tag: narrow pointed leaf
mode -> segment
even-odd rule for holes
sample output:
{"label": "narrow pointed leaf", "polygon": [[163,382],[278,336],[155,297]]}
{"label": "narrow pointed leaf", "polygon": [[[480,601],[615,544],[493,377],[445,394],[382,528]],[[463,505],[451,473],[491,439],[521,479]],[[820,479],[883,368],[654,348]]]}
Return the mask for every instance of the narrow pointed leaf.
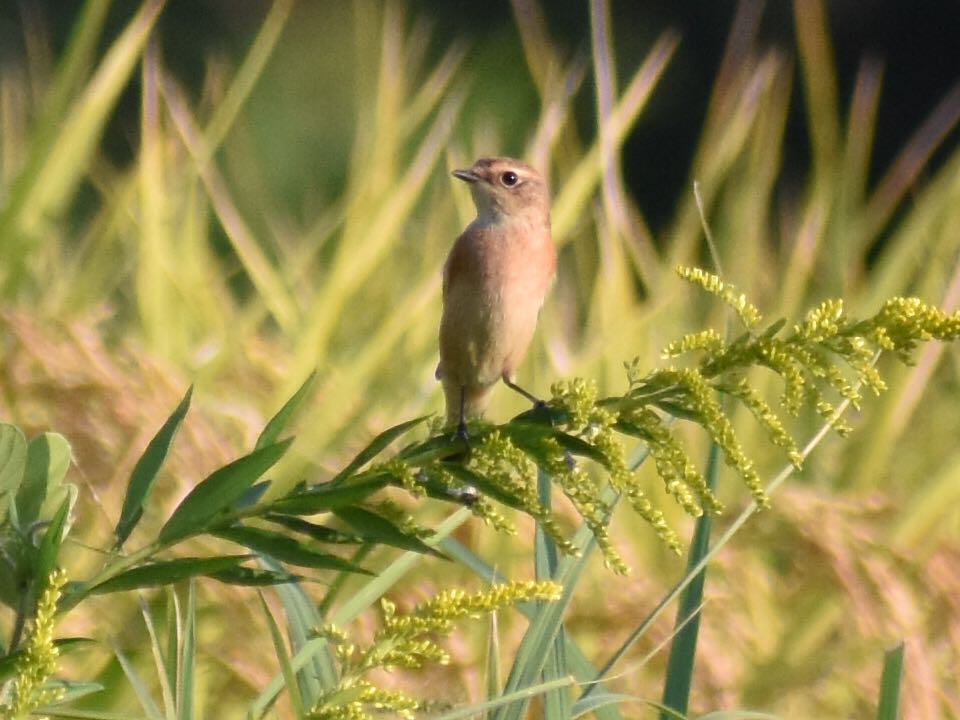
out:
{"label": "narrow pointed leaf", "polygon": [[257,528],[237,526],[226,528],[219,528],[212,533],[217,536],[271,557],[279,561],[301,566],[322,569],[330,569],[372,575],[372,573],[337,556],[310,549],[288,537]]}
{"label": "narrow pointed leaf", "polygon": [[395,440],[426,420],[430,415],[401,423],[385,430],[379,434],[345,467],[329,482],[332,484],[338,484],[361,468],[385,449]]}
{"label": "narrow pointed leaf", "polygon": [[301,518],[269,513],[264,519],[271,522],[308,537],[321,543],[354,545],[363,543],[364,539],[360,535],[346,532],[300,519]]}
{"label": "narrow pointed leaf", "polygon": [[279,513],[294,515],[310,515],[329,511],[335,508],[356,504],[375,492],[390,485],[390,476],[385,473],[378,473],[363,477],[356,477],[335,486],[330,483],[312,487],[307,490],[292,493],[271,503],[270,510]]}
{"label": "narrow pointed leaf", "polygon": [[258,479],[281,458],[293,440],[286,440],[255,451],[214,472],[193,489],[180,504],[160,532],[159,539],[162,543],[168,544],[205,530],[221,511],[231,507],[248,489]]}
{"label": "narrow pointed leaf", "polygon": [[602,464],[606,464],[606,458],[601,451],[592,445],[578,437],[558,431],[554,431],[554,437],[563,448],[569,452],[575,455],[583,456]]}
{"label": "narrow pointed leaf", "polygon": [[254,587],[275,585],[283,583],[294,582],[305,580],[302,576],[284,572],[265,570],[243,566],[237,566],[209,574],[207,576],[223,583],[233,585]]}
{"label": "narrow pointed leaf", "polygon": [[64,499],[55,515],[46,529],[38,551],[36,569],[34,576],[35,582],[40,583],[36,588],[38,593],[43,591],[48,577],[55,567],[62,541],[67,518],[72,504],[70,495]]}
{"label": "narrow pointed leaf", "polygon": [[303,401],[309,394],[313,387],[316,377],[316,373],[314,370],[294,394],[268,422],[258,438],[255,449],[260,449],[276,442],[289,421],[299,408]]}
{"label": "narrow pointed leaf", "polygon": [[190,557],[152,563],[129,570],[90,588],[86,594],[102,594],[125,591],[141,588],[163,586],[192,577],[212,574],[224,571],[249,559],[250,555],[238,555],[210,558],[196,558]]}
{"label": "narrow pointed leaf", "polygon": [[442,557],[441,553],[425,544],[422,540],[404,532],[391,521],[367,509],[358,507],[342,507],[332,511],[336,516],[349,525],[368,542],[388,545],[402,549]]}
{"label": "narrow pointed leaf", "polygon": [[448,472],[466,485],[473,487],[483,495],[497,501],[506,506],[519,510],[524,511],[523,503],[516,497],[504,491],[499,487],[481,475],[460,464],[452,463],[443,468]]}
{"label": "narrow pointed leaf", "polygon": [[144,506],[152,490],[158,473],[189,408],[193,390],[192,384],[177,407],[150,442],[136,464],[131,474],[120,516],[115,531],[117,548],[124,543],[142,516]]}
{"label": "narrow pointed leaf", "polygon": [[[467,449],[460,438],[452,434],[433,436],[422,442],[415,443],[404,448],[399,452],[397,457],[413,465],[421,464],[438,459],[445,459],[458,454],[463,455]],[[482,432],[475,436],[470,437],[475,441],[480,441],[483,436]]]}

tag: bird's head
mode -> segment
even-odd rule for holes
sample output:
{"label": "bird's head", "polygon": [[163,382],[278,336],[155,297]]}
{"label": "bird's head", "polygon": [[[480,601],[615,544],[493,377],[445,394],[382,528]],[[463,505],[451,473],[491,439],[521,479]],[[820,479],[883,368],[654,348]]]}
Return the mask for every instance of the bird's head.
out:
{"label": "bird's head", "polygon": [[532,220],[549,219],[549,192],[545,181],[535,169],[520,160],[504,157],[478,159],[470,169],[452,171],[454,176],[468,183],[481,221],[493,223],[508,219],[522,218]]}

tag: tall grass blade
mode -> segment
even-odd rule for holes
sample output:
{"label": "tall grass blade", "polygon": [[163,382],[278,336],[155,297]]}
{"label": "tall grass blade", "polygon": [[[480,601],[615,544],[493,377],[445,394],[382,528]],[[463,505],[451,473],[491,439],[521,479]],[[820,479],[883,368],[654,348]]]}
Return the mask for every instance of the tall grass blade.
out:
{"label": "tall grass blade", "polygon": [[296,674],[291,667],[289,654],[286,647],[279,627],[262,594],[259,592],[258,596],[261,604],[261,608],[267,620],[274,648],[288,692],[295,717],[299,719],[304,717],[304,706],[296,678]]}
{"label": "tall grass blade", "polygon": [[[556,573],[551,579],[562,586],[561,597],[555,601],[539,605],[518,649],[503,694],[508,695],[535,684],[540,676],[549,657],[555,641],[560,636],[564,613],[572,600],[573,592],[596,546],[589,529],[581,528],[573,542],[582,549],[581,557],[567,558],[560,562]],[[526,700],[499,708],[493,716],[493,720],[522,720],[526,711]]]}
{"label": "tall grass blade", "polygon": [[[286,618],[286,627],[292,652],[298,655],[314,641],[314,629],[321,624],[322,620],[312,599],[308,596],[299,583],[288,583],[276,586],[275,591],[282,601]],[[290,665],[289,657],[287,670],[296,671],[296,690],[304,706],[311,707],[316,703],[322,692],[332,689],[337,684],[338,674],[329,647],[322,647],[308,657],[304,664],[297,666]],[[282,569],[270,559],[264,559],[263,563],[269,569],[275,572]]]}
{"label": "tall grass blade", "polygon": [[124,673],[133,690],[138,701],[150,720],[165,720],[165,716],[155,702],[144,679],[137,670],[133,663],[120,649],[114,641],[113,650]]}
{"label": "tall grass blade", "polygon": [[149,35],[164,5],[164,0],[147,0],[109,49],[92,77],[85,86],[83,92],[64,115],[55,138],[49,147],[39,148],[42,155],[31,163],[35,170],[19,179],[4,210],[0,215],[0,259],[7,270],[0,278],[0,283],[8,283],[26,276],[18,272],[27,256],[26,248],[41,241],[47,223],[62,213],[86,169],[88,161],[122,90],[127,85]]}
{"label": "tall grass blade", "polygon": [[158,635],[154,623],[152,614],[144,597],[140,594],[139,599],[141,611],[150,640],[150,648],[154,661],[164,706],[164,715],[167,720],[176,720],[176,700],[173,689],[169,681],[170,674],[168,670],[169,661],[164,658]]}
{"label": "tall grass blade", "polygon": [[512,704],[528,704],[531,699],[544,693],[571,687],[574,683],[573,678],[561,678],[528,686],[500,696],[492,700],[453,710],[433,716],[432,720],[459,720],[467,718],[490,717],[489,710],[502,710],[504,706]]}
{"label": "tall grass blade", "polygon": [[196,689],[196,654],[197,650],[196,605],[196,582],[192,578],[188,585],[186,609],[183,618],[182,638],[180,650],[180,670],[178,676],[176,689],[178,700],[178,720],[194,720],[197,702]]}
{"label": "tall grass blade", "polygon": [[877,720],[898,720],[900,716],[900,697],[903,674],[905,646],[902,642],[895,647],[885,653],[883,671],[881,681],[877,715]]}
{"label": "tall grass blade", "polygon": [[[696,655],[696,651],[706,575],[705,566],[693,579],[682,595],[679,603],[675,627],[676,633],[672,641],[665,680],[662,704],[682,714],[687,714]],[[688,570],[699,565],[708,551],[713,516],[705,512],[697,521],[688,561]],[[709,488],[715,491],[719,472],[720,456],[718,445],[711,443],[705,479]],[[666,720],[666,716],[661,713],[661,720]]]}
{"label": "tall grass blade", "polygon": [[[559,560],[559,552],[553,540],[547,536],[538,523],[535,532],[535,573],[538,581],[545,581],[553,578],[557,571]],[[565,634],[561,626],[552,644],[543,667],[542,679],[547,682],[569,674],[564,652]],[[543,702],[545,716],[552,718],[566,718],[570,717],[571,701],[567,688],[558,688],[544,693]],[[548,510],[552,504],[552,484],[550,476],[542,471],[538,471],[538,492],[540,503]]]}
{"label": "tall grass blade", "polygon": [[173,586],[167,586],[165,595],[167,599],[166,608],[166,647],[164,668],[166,675],[166,683],[172,689],[175,702],[175,710],[178,720],[180,720],[181,708],[181,700],[179,692],[179,679],[181,671],[181,660],[180,649],[183,633],[183,621],[178,594]]}

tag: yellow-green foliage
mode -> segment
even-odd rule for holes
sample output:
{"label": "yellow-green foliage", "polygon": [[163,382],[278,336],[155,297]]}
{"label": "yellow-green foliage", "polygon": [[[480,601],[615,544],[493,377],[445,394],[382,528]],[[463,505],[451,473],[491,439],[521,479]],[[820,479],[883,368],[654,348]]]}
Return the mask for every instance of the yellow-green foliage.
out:
{"label": "yellow-green foliage", "polygon": [[406,614],[398,614],[395,605],[386,599],[381,601],[381,625],[369,645],[358,646],[351,642],[345,632],[336,626],[328,625],[318,629],[317,633],[335,647],[340,673],[337,687],[323,694],[309,714],[315,720],[370,720],[373,716],[369,710],[389,710],[406,719],[412,719],[420,703],[406,693],[379,688],[365,678],[374,669],[418,669],[429,663],[447,664],[450,656],[433,638],[450,636],[457,621],[490,614],[523,602],[557,600],[562,588],[554,583],[529,581],[499,584],[471,594],[457,589],[444,591],[432,600],[422,603]]}
{"label": "yellow-green foliage", "polygon": [[45,685],[57,671],[59,651],[54,642],[53,634],[61,589],[66,582],[66,573],[58,568],[50,574],[47,584],[38,602],[31,632],[16,663],[16,674],[14,680],[7,687],[11,696],[0,704],[0,715],[11,720],[24,720],[28,717],[34,717],[33,711],[60,699],[64,693],[62,688],[53,689]]}
{"label": "yellow-green foliage", "polygon": [[[479,438],[461,458],[431,459],[416,467],[396,457],[373,468],[373,472],[387,472],[408,490],[422,497],[424,478],[433,478],[449,491],[461,491],[471,475],[454,476],[460,464],[477,479],[489,484],[471,504],[475,513],[497,528],[514,534],[513,524],[496,509],[494,500],[506,501],[533,517],[562,553],[576,554],[576,546],[564,535],[550,508],[539,499],[538,473],[542,473],[565,495],[595,538],[607,565],[620,575],[629,571],[606,531],[618,497],[622,497],[670,549],[678,553],[683,549],[676,532],[667,525],[664,514],[647,496],[625,458],[624,435],[642,439],[668,492],[689,516],[721,512],[722,506],[671,425],[677,417],[698,423],[721,450],[728,464],[739,474],[758,507],[770,505],[754,461],[745,451],[722,398],[727,397],[747,408],[769,440],[797,470],[804,459],[779,414],[743,375],[753,368],[767,368],[780,377],[784,386],[778,402],[786,416],[796,416],[808,406],[840,434],[848,432],[835,397],[859,407],[862,385],[879,394],[886,386],[874,364],[879,354],[888,350],[905,362],[918,342],[934,339],[948,341],[960,338],[960,313],[948,314],[915,298],[892,298],[873,316],[859,321],[845,316],[841,300],[824,300],[781,337],[787,323],[781,320],[761,330],[762,313],[730,284],[703,270],[680,268],[677,274],[721,299],[733,309],[747,331],[727,341],[713,328],[690,333],[668,345],[662,356],[669,359],[699,352],[700,356],[690,367],[669,366],[643,373],[639,359],[626,364],[628,388],[624,395],[598,399],[596,383],[579,378],[554,384],[545,417],[533,412],[502,426],[478,426]],[[562,443],[604,469],[603,477],[587,471],[584,458],[575,459]]]}

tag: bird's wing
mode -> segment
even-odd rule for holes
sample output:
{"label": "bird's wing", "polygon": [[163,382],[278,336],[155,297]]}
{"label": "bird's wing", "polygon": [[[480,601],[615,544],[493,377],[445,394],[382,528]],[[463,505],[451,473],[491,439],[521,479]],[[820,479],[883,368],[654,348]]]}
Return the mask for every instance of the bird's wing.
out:
{"label": "bird's wing", "polygon": [[452,248],[444,266],[442,291],[444,299],[448,297],[451,287],[456,284],[458,280],[464,277],[470,265],[468,244],[462,233],[457,239]]}

